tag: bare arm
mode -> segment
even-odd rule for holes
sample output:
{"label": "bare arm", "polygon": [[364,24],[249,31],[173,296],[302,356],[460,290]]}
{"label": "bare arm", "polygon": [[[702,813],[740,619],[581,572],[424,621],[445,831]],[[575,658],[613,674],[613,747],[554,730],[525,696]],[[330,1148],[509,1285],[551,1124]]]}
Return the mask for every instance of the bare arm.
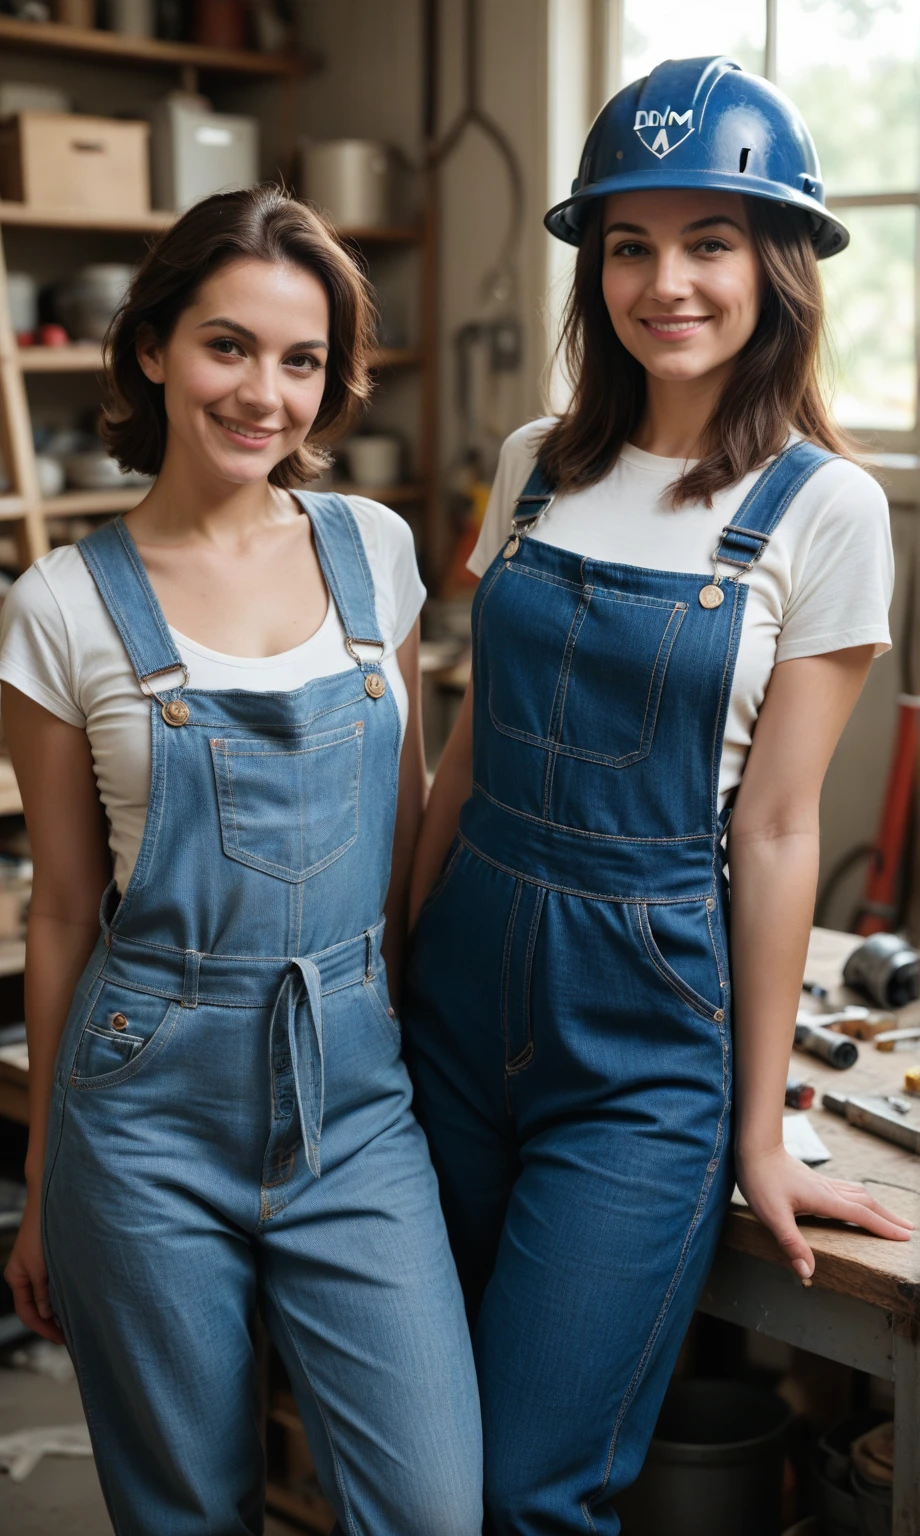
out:
{"label": "bare arm", "polygon": [[457,829],[460,809],[472,791],[473,685],[470,681],[460,711],[439,763],[418,842],[412,874],[409,925],[413,927],[420,909],[440,870],[448,849]]}
{"label": "bare arm", "polygon": [[402,966],[408,920],[410,879],[414,854],[427,796],[427,775],[421,717],[421,686],[419,662],[420,625],[418,620],[397,653],[397,660],[409,697],[409,711],[400,760],[399,783],[390,884],[385,906],[386,924],[384,947],[390,993],[397,1005],[401,990]]}
{"label": "bare arm", "polygon": [[781,1142],[785,1085],[814,904],[818,870],[820,793],[827,766],[870,668],[871,647],[857,647],[825,655],[786,661],[775,668],[761,712],[730,825],[731,941],[734,1002],[736,1149],[739,1186],[757,1216],[771,1229],[793,1270],[806,1281],[814,1270],[813,1252],[794,1221],[797,1213],[845,1219],[885,1238],[907,1238],[911,1225],[885,1209],[861,1186],[830,1179],[787,1155]]}
{"label": "bare arm", "polygon": [[38,1231],[38,1208],[55,1059],[75,988],[99,934],[98,905],[111,873],[104,818],[98,797],[89,743],[83,730],[64,722],[6,682],[2,689],[3,726],[20,789],[31,846],[34,876],[26,940],[25,998],[29,1064],[30,1127],[26,1167],[28,1194],[26,1214],[6,1272],[20,1318],[43,1336],[60,1341],[47,1298],[47,1282]]}

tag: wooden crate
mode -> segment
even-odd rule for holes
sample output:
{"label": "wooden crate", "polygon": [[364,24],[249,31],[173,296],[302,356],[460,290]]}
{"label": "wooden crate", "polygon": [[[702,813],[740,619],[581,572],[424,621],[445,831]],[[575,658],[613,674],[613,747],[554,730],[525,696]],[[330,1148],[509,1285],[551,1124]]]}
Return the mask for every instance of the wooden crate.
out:
{"label": "wooden crate", "polygon": [[26,111],[0,125],[0,194],[3,198],[43,209],[63,209],[96,213],[141,214],[150,209],[149,152],[149,123],[123,122],[108,118]]}

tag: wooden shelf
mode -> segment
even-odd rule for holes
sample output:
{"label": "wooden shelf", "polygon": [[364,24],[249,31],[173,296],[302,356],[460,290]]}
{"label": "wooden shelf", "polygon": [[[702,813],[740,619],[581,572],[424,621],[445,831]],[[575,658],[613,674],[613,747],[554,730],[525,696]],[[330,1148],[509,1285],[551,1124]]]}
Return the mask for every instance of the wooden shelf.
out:
{"label": "wooden shelf", "polygon": [[315,70],[320,65],[316,55],[270,54],[127,36],[119,33],[75,27],[57,23],[31,23],[0,17],[0,47],[50,54],[93,58],[151,68],[191,68],[233,74],[275,77],[296,76]]}
{"label": "wooden shelf", "polygon": [[122,232],[155,233],[167,229],[177,218],[173,210],[150,210],[144,213],[110,214],[77,209],[41,209],[22,202],[0,201],[0,225]]}
{"label": "wooden shelf", "polygon": [[342,482],[334,484],[328,488],[336,494],[344,496],[358,495],[390,506],[419,503],[423,501],[428,490],[423,483],[412,483],[383,487],[371,487]]}
{"label": "wooden shelf", "polygon": [[339,237],[362,245],[383,244],[402,244],[421,243],[424,237],[424,232],[421,226],[404,226],[354,227],[342,227],[337,230]]}
{"label": "wooden shelf", "polygon": [[[101,346],[89,343],[77,343],[65,346],[31,346],[19,348],[18,357],[20,367],[24,373],[72,373],[101,371],[103,366]],[[370,363],[375,368],[406,368],[420,366],[424,361],[424,354],[420,348],[396,347],[386,347],[375,350]]]}
{"label": "wooden shelf", "polygon": [[16,519],[22,517],[25,510],[25,498],[14,494],[1,494],[0,499],[0,521]]}
{"label": "wooden shelf", "polygon": [[101,346],[88,343],[80,343],[63,346],[31,346],[19,348],[18,357],[20,367],[24,373],[44,373],[96,372],[103,367]]}
{"label": "wooden shelf", "polygon": [[112,514],[129,510],[147,495],[150,486],[130,486],[125,488],[103,489],[91,491],[71,490],[40,502],[41,510],[46,517],[62,517]]}

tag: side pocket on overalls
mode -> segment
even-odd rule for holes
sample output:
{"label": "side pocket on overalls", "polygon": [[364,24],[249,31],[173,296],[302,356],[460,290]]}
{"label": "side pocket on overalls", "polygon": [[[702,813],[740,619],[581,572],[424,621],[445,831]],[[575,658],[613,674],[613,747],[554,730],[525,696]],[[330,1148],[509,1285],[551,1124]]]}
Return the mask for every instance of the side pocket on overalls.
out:
{"label": "side pocket on overalls", "polygon": [[727,999],[727,985],[713,941],[706,899],[698,899],[687,902],[653,904],[640,902],[636,904],[636,925],[644,954],[666,984],[686,1005],[716,1023],[724,1022]]}
{"label": "side pocket on overalls", "polygon": [[83,1029],[69,1075],[69,1086],[76,1089],[98,1089],[116,1086],[150,1067],[169,1042],[177,1020],[181,1005],[150,994],[131,990],[116,982],[104,982],[96,997]]}

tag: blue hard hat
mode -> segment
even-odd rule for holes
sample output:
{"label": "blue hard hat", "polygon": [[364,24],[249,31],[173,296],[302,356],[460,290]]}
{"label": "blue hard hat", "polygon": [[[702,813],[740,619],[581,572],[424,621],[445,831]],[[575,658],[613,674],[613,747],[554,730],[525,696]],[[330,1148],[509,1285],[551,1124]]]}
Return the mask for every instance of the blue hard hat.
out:
{"label": "blue hard hat", "polygon": [[600,112],[589,133],[571,196],[550,210],[543,221],[553,235],[578,246],[589,201],[619,191],[698,188],[743,193],[806,212],[818,259],[844,250],[850,238],[845,227],[823,204],[823,186],[816,148],[801,115],[785,95],[760,76],[747,72],[731,58],[721,56],[666,61],[616,94]]}

